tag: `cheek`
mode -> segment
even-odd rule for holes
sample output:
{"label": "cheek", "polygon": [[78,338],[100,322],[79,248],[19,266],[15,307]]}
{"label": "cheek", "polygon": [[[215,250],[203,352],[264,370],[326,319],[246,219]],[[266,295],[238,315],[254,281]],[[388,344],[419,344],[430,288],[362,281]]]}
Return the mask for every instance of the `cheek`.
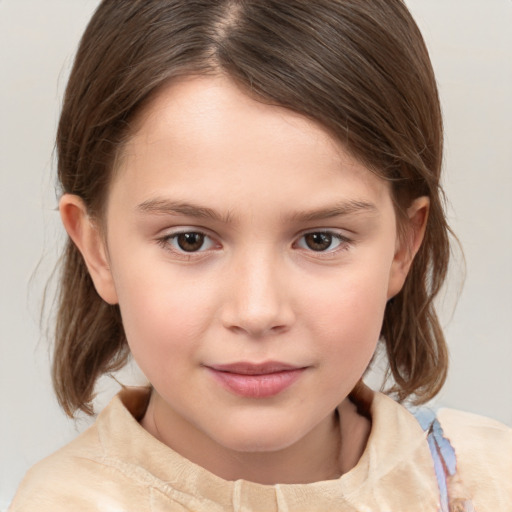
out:
{"label": "cheek", "polygon": [[[145,267],[141,265],[134,266],[130,265],[118,266],[115,279],[120,308],[127,340],[134,358],[149,378],[148,367],[159,368],[163,371],[167,369],[169,362],[176,361],[187,353],[192,353],[197,349],[212,311],[211,295],[207,286],[197,286],[194,280],[184,280],[181,273],[176,271],[170,272],[169,265],[154,263]],[[133,258],[140,262],[145,260]]]}
{"label": "cheek", "polygon": [[387,300],[387,294],[389,271],[389,266],[383,265],[372,267],[364,262],[358,265],[353,265],[346,269],[341,269],[334,275],[329,276],[323,280],[315,282],[309,286],[302,299],[308,306],[313,315],[319,319],[319,325],[328,329],[330,325],[334,332],[345,329],[366,331],[364,330],[380,329]]}
{"label": "cheek", "polygon": [[345,376],[352,375],[359,378],[366,368],[375,350],[380,335],[387,297],[387,286],[386,271],[380,270],[369,275],[364,269],[341,274],[326,286],[309,290],[307,301],[311,328],[314,332],[315,347],[319,355],[324,354],[324,361],[333,368],[334,383],[338,380],[335,372],[342,368]]}

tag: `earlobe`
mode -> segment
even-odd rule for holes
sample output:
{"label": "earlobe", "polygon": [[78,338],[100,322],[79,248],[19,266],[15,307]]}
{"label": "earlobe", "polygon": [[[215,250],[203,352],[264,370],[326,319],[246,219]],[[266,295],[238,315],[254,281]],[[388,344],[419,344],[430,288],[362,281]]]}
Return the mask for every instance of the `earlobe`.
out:
{"label": "earlobe", "polygon": [[118,300],[110,267],[105,242],[98,226],[88,215],[86,206],[80,197],[70,194],[64,194],[59,201],[59,210],[63,224],[68,234],[81,253],[98,294],[109,304],[116,304]]}
{"label": "earlobe", "polygon": [[424,237],[427,223],[430,204],[429,198],[425,196],[421,196],[413,201],[407,210],[408,222],[404,229],[403,236],[399,236],[397,247],[392,264],[388,287],[388,300],[399,293],[403,286],[414,259],[420,247]]}

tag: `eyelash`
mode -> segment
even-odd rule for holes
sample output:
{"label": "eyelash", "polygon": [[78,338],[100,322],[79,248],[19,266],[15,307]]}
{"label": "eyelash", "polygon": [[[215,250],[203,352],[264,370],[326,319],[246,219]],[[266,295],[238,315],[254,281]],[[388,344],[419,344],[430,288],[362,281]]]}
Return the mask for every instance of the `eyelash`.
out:
{"label": "eyelash", "polygon": [[[197,235],[201,236],[205,240],[207,239],[211,241],[211,245],[215,245],[210,236],[202,231],[189,229],[190,230],[184,230],[163,236],[163,237],[158,239],[158,243],[165,249],[175,254],[189,258],[191,258],[195,254],[206,252],[203,248],[204,242],[201,245],[199,249],[203,250],[190,251],[186,251],[178,247],[172,247],[173,242],[178,240],[179,237],[183,235]],[[206,249],[209,250],[210,248]]]}
{"label": "eyelash", "polygon": [[[175,254],[189,258],[209,251],[215,244],[211,237],[206,233],[202,231],[189,229],[180,231],[163,236],[156,241],[165,249]],[[310,247],[300,247],[301,249],[316,255],[327,257],[349,248],[353,241],[346,237],[336,232],[328,230],[318,230],[306,232],[302,234],[293,245],[298,246],[300,240],[304,239],[308,236],[318,235],[330,237],[330,245],[336,240],[338,244],[334,249],[320,250],[316,251]],[[198,235],[203,238],[203,242],[197,250],[187,251],[179,247],[173,247],[172,243],[177,240],[181,235]],[[210,240],[211,247],[203,250],[204,240]]]}
{"label": "eyelash", "polygon": [[[323,250],[316,251],[310,247],[303,249],[309,252],[320,255],[333,255],[343,250],[346,250],[353,241],[339,233],[327,230],[318,230],[316,231],[309,231],[301,235],[298,240],[301,240],[308,236],[318,235],[325,236],[330,238],[330,246],[334,241],[338,241],[338,245],[333,249]],[[298,245],[297,241],[294,245]]]}

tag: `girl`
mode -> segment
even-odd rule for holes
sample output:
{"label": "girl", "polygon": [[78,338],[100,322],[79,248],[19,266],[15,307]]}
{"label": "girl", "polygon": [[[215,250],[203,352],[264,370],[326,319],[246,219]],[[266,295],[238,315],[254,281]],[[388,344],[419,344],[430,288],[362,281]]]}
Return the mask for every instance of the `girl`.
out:
{"label": "girl", "polygon": [[508,510],[512,501],[512,431],[494,421],[445,410],[437,419],[420,414],[419,420],[386,395],[369,390],[361,381],[380,341],[385,345],[395,385],[388,391],[400,401],[411,398],[420,405],[439,393],[447,374],[447,350],[432,302],[445,278],[449,255],[448,232],[439,182],[442,157],[442,125],[435,79],[421,35],[401,0],[186,1],[170,0],[103,0],[82,38],[68,86],[57,136],[62,219],[69,236],[62,271],[53,374],[58,399],[69,416],[79,409],[89,412],[97,377],[123,366],[131,353],[151,384],[149,388],[123,390],[82,436],[29,471],[10,510],[382,511]]}

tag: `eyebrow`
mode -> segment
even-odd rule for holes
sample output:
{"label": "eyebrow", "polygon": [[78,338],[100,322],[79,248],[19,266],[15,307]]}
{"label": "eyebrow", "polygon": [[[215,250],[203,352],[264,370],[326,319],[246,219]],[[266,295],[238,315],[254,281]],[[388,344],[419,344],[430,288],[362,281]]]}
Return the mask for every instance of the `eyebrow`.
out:
{"label": "eyebrow", "polygon": [[[207,219],[227,224],[234,220],[234,215],[229,211],[224,214],[221,214],[210,208],[201,206],[186,202],[173,201],[168,199],[155,198],[147,200],[139,204],[136,208],[139,212],[157,215],[182,215],[195,218]],[[336,217],[343,216],[368,213],[373,214],[377,213],[378,209],[374,204],[363,201],[350,200],[337,203],[331,206],[303,211],[295,212],[288,218],[294,222],[307,222],[318,221]]]}
{"label": "eyebrow", "polygon": [[306,222],[317,221],[342,216],[365,213],[374,214],[378,212],[378,208],[372,203],[361,201],[349,200],[351,201],[344,201],[327,207],[308,211],[298,212],[292,215],[291,219],[295,221]]}
{"label": "eyebrow", "polygon": [[145,201],[138,205],[136,209],[141,212],[158,215],[182,215],[190,217],[214,220],[215,221],[225,223],[230,223],[233,217],[230,211],[223,215],[220,214],[214,210],[209,208],[196,205],[189,203],[156,198]]}

